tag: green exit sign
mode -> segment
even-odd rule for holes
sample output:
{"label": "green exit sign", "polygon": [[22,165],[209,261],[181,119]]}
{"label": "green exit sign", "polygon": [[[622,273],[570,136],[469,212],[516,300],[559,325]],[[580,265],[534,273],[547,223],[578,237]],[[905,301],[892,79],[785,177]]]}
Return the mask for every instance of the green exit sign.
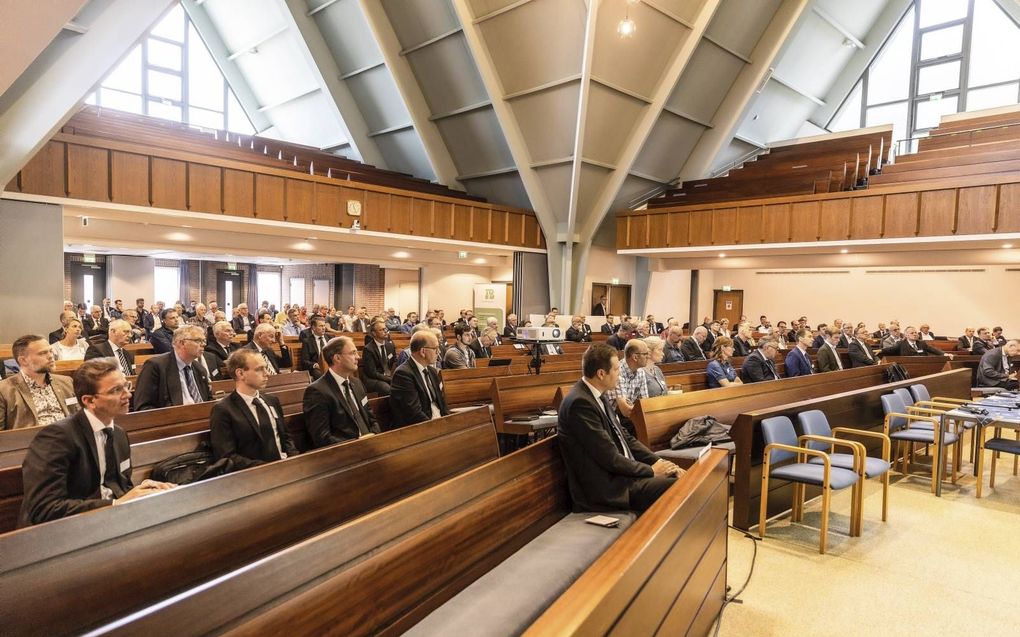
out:
{"label": "green exit sign", "polygon": [[732,289],[732,287],[728,285],[724,285],[723,287],[722,285],[722,291],[726,292],[730,292]]}
{"label": "green exit sign", "polygon": [[618,285],[619,283],[619,279],[617,278],[612,278],[611,283],[614,285]]}

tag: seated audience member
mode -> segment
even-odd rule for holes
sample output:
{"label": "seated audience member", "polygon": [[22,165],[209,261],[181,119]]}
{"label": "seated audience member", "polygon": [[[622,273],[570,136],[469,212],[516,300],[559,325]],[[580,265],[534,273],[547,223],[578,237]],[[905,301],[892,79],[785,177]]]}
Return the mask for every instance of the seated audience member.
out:
{"label": "seated audience member", "polygon": [[43,336],[28,335],[18,338],[12,345],[12,355],[21,370],[0,381],[0,430],[18,429],[51,424],[74,413],[79,409],[70,378],[50,373],[55,369],[55,362],[50,345]]}
{"label": "seated audience member", "polygon": [[934,340],[937,338],[932,332],[928,324],[921,324],[918,330],[918,339],[923,341]]}
{"label": "seated audience member", "polygon": [[639,399],[648,397],[647,380],[645,369],[650,358],[650,350],[643,338],[636,337],[627,342],[624,351],[625,358],[619,367],[619,375],[617,387],[608,392],[608,397],[622,416],[621,425],[634,435],[634,425],[629,419],[634,406]]}
{"label": "seated audience member", "polygon": [[[324,317],[315,315],[309,319],[310,327],[301,331],[298,336],[301,347],[300,357],[303,369],[307,371],[313,380],[318,379],[323,373],[324,366],[321,362],[321,352],[327,342],[326,334],[327,322]],[[283,326],[285,331],[287,326]]]}
{"label": "seated audience member", "polygon": [[710,361],[706,367],[707,383],[708,388],[726,387],[735,384],[743,384],[736,371],[730,361],[734,353],[733,341],[728,337],[718,336],[709,357]]}
{"label": "seated audience member", "polygon": [[151,334],[162,326],[161,318],[162,316],[162,310],[161,303],[157,303],[152,305],[147,315],[146,326],[147,334],[151,339]]}
{"label": "seated audience member", "polygon": [[676,324],[668,326],[663,335],[663,363],[671,363],[684,362],[685,358],[681,345],[683,338],[682,329]]}
{"label": "seated audience member", "polygon": [[127,376],[135,375],[135,361],[134,353],[123,348],[130,342],[132,330],[130,323],[121,319],[116,319],[109,323],[108,332],[108,339],[98,343],[90,345],[85,355],[84,360],[110,357],[115,359],[121,372]]}
{"label": "seated audience member", "polygon": [[916,328],[909,326],[904,330],[904,339],[888,347],[883,348],[879,353],[879,358],[883,358],[887,356],[914,356],[921,355],[944,356],[952,360],[953,356],[934,347],[926,341],[922,340]]}
{"label": "seated audience member", "polygon": [[287,311],[287,320],[281,325],[281,331],[284,336],[299,336],[305,328],[298,319],[299,310],[294,306]]}
{"label": "seated audience member", "polygon": [[708,325],[706,337],[701,346],[706,355],[712,351],[714,346],[714,342],[716,338],[722,335],[730,336],[727,334],[722,334],[721,329],[721,323],[717,320],[711,320]]}
{"label": "seated audience member", "polygon": [[249,342],[252,342],[255,325],[252,318],[249,314],[247,303],[241,303],[236,308],[236,314],[231,320],[232,326],[236,334],[244,334]]}
{"label": "seated audience member", "polygon": [[787,342],[791,348],[796,346],[798,339],[797,335],[800,330],[805,328],[807,324],[801,325],[800,321],[791,321],[789,330],[785,334]]}
{"label": "seated audience member", "polygon": [[645,373],[649,397],[655,397],[664,394],[668,389],[665,377],[659,365],[664,359],[664,347],[665,341],[659,336],[649,336],[643,340],[649,349],[649,356],[645,368]]}
{"label": "seated audience member", "polygon": [[607,339],[606,343],[610,346],[615,348],[619,351],[623,351],[628,341],[636,336],[637,332],[637,325],[633,322],[629,320],[624,320],[620,325],[616,333],[612,335]]}
{"label": "seated audience member", "polygon": [[136,343],[142,342],[145,338],[145,334],[144,330],[138,327],[138,316],[135,309],[127,309],[122,314],[122,319],[128,322],[132,328],[130,343]]}
{"label": "seated audience member", "polygon": [[205,352],[213,356],[217,368],[221,369],[221,374],[226,374],[226,362],[230,354],[241,347],[239,344],[232,342],[235,335],[231,322],[220,320],[213,324],[211,329],[212,335],[212,339],[208,340],[205,348]]}
{"label": "seated audience member", "polygon": [[388,331],[392,332],[399,331],[401,322],[393,307],[386,309],[385,320],[385,326]]}
{"label": "seated audience member", "polygon": [[323,350],[323,357],[327,364],[325,373],[305,389],[303,400],[305,425],[314,447],[318,448],[379,433],[380,429],[373,412],[369,409],[366,389],[358,378],[359,358],[356,346],[350,337],[341,336],[330,340]]}
{"label": "seated audience member", "polygon": [[839,354],[836,349],[841,336],[841,331],[834,327],[824,329],[825,341],[815,354],[819,372],[826,372],[839,371],[843,369],[843,365]]}
{"label": "seated audience member", "polygon": [[152,332],[149,339],[156,354],[162,354],[170,352],[173,348],[173,339],[174,333],[180,326],[180,318],[176,310],[166,310],[161,318],[161,326]]}
{"label": "seated audience member", "polygon": [[[292,367],[292,360],[290,350],[282,339],[282,335],[272,323],[264,323],[254,328],[252,342],[244,347],[254,350],[266,359],[268,365],[267,370],[270,375],[276,375],[284,368]],[[281,352],[279,358],[273,348],[274,345],[278,345]]]}
{"label": "seated audience member", "polygon": [[437,335],[430,330],[426,329],[412,334],[409,347],[410,352],[408,360],[397,368],[393,375],[389,404],[394,423],[398,427],[422,422],[449,414],[443,394],[443,385],[437,370],[433,367],[438,357],[439,345]]}
{"label": "seated audience member", "polygon": [[114,302],[114,306],[109,312],[111,320],[115,319],[119,319],[123,317],[124,308],[122,299],[116,299]]}
{"label": "seated audience member", "polygon": [[877,364],[877,360],[873,353],[871,348],[867,341],[870,334],[866,327],[858,328],[856,338],[851,341],[848,348],[849,357],[853,368]]}
{"label": "seated audience member", "polygon": [[363,307],[357,312],[355,317],[351,322],[350,331],[360,333],[368,333],[369,321],[367,314],[367,308]]}
{"label": "seated audience member", "polygon": [[733,338],[734,356],[739,357],[746,357],[753,351],[754,347],[752,335],[752,327],[747,323],[741,323],[737,329],[737,335]]}
{"label": "seated audience member", "polygon": [[1001,346],[1007,343],[1007,339],[1003,335],[1003,328],[997,326],[992,328],[992,338],[990,342],[995,346]]}
{"label": "seated audience member", "polygon": [[198,360],[202,355],[206,342],[204,330],[196,326],[184,326],[178,328],[174,335],[171,352],[153,356],[144,363],[138,377],[138,382],[134,396],[133,409],[137,411],[197,403],[209,400],[211,395],[209,380],[203,366]]}
{"label": "seated audience member", "polygon": [[507,323],[503,331],[504,338],[516,339],[516,332],[518,325],[518,316],[512,313],[507,316]]}
{"label": "seated audience member", "polygon": [[601,333],[606,334],[612,334],[615,330],[615,317],[611,314],[606,314],[605,317],[605,322],[600,329]]}
{"label": "seated audience member", "polygon": [[[488,330],[492,330],[493,334],[493,341],[490,345],[490,347],[500,345],[500,331],[498,321],[495,317],[488,317],[486,320],[485,328],[482,333]],[[441,328],[443,326],[439,325],[437,326]]]}
{"label": "seated audience member", "polygon": [[789,343],[787,325],[785,321],[779,321],[776,326],[772,334],[776,341],[777,347],[780,350],[787,350],[789,347]]}
{"label": "seated audience member", "polygon": [[778,347],[775,338],[766,336],[762,338],[755,350],[745,358],[741,368],[741,378],[744,383],[751,383],[781,379],[774,363],[773,359],[778,351]]}
{"label": "seated audience member", "polygon": [[477,365],[475,364],[476,355],[471,346],[475,339],[474,334],[469,325],[461,323],[455,326],[454,331],[455,341],[454,346],[449,348],[445,353],[443,361],[443,365],[445,369],[473,368]]}
{"label": "seated audience member", "polygon": [[711,322],[710,321],[707,327],[713,336],[718,336],[720,335],[730,337],[734,335],[730,330],[730,322],[728,318],[723,318],[718,323],[719,326],[717,331],[712,332]]}
{"label": "seated audience member", "polygon": [[36,435],[28,447],[22,466],[24,494],[18,526],[28,526],[107,506],[117,504],[172,488],[171,484],[146,479],[138,486],[132,485],[130,447],[126,433],[114,423],[114,418],[127,413],[131,399],[131,387],[112,359],[103,358],[86,361],[76,372],[73,381],[74,393],[83,410],[47,426]]}
{"label": "seated audience member", "polygon": [[880,341],[890,334],[887,328],[885,323],[879,321],[877,330],[871,334],[872,338]]}
{"label": "seated audience member", "polygon": [[973,350],[976,340],[974,327],[966,327],[963,335],[958,338],[957,349],[973,354]]}
{"label": "seated audience member", "polygon": [[828,325],[824,324],[819,324],[813,340],[811,344],[812,348],[817,350],[824,346],[828,339],[826,332]]}
{"label": "seated audience member", "polygon": [[104,315],[104,308],[97,305],[93,305],[89,314],[82,318],[82,324],[84,331],[85,338],[89,339],[95,336],[105,336],[108,330],[109,318]]}
{"label": "seated audience member", "polygon": [[410,312],[407,316],[405,322],[401,325],[400,330],[407,334],[411,334],[415,327],[418,323],[418,316],[416,312]]}
{"label": "seated audience member", "polygon": [[636,331],[635,336],[639,338],[644,338],[651,335],[649,322],[642,320],[636,322]]}
{"label": "seated audience member", "polygon": [[992,337],[987,327],[980,327],[977,332],[971,354],[980,356],[990,349],[996,346],[992,341]]}
{"label": "seated audience member", "polygon": [[605,344],[593,344],[585,353],[582,360],[583,377],[574,385],[559,407],[557,429],[560,450],[566,466],[569,488],[575,511],[600,511],[631,510],[641,512],[650,507],[684,472],[671,462],[658,457],[620,426],[614,407],[607,394],[617,386],[620,364],[617,351]]}
{"label": "seated audience member", "polygon": [[64,336],[58,342],[51,344],[55,360],[83,360],[88,347],[88,342],[82,337],[83,327],[82,323],[79,319],[75,318],[69,320],[65,330]]}
{"label": "seated audience member", "polygon": [[890,324],[889,333],[882,339],[880,346],[883,348],[889,347],[901,341],[902,339],[902,335],[900,327],[898,324]]}
{"label": "seated audience member", "polygon": [[707,339],[708,329],[703,326],[699,326],[694,329],[693,333],[684,340],[681,348],[683,356],[686,361],[703,360],[707,360],[707,357],[702,346]]}
{"label": "seated audience member", "polygon": [[364,347],[362,355],[360,374],[367,391],[383,396],[388,396],[391,390],[392,372],[397,357],[395,344],[388,338],[388,333],[384,319],[376,319],[372,324],[370,330],[371,339]]}
{"label": "seated audience member", "polygon": [[1017,372],[1011,370],[1010,358],[1020,355],[1020,343],[1016,340],[1009,340],[1003,345],[990,349],[983,354],[977,370],[977,385],[983,387],[998,387],[1008,390],[1018,390]]}
{"label": "seated audience member", "polygon": [[839,338],[837,343],[837,347],[843,349],[849,348],[850,344],[854,339],[855,330],[853,325],[847,321],[841,326]]}
{"label": "seated audience member", "polygon": [[471,345],[477,359],[483,359],[492,358],[492,347],[496,344],[498,337],[498,333],[496,329],[491,327],[486,327]]}
{"label": "seated audience member", "polygon": [[662,323],[656,321],[654,315],[650,314],[646,316],[646,320],[648,324],[649,335],[657,335],[664,331],[664,327]]}
{"label": "seated audience member", "polygon": [[813,339],[811,330],[804,328],[800,328],[796,334],[796,344],[787,355],[785,359],[785,372],[788,377],[793,377],[813,374],[812,364],[808,355],[807,350]]}
{"label": "seated audience member", "polygon": [[265,361],[252,350],[243,349],[233,352],[227,362],[227,371],[235,383],[235,390],[221,399],[213,406],[210,417],[210,437],[212,450],[216,461],[226,457],[231,460],[234,471],[298,455],[283,419],[282,405],[276,396],[263,393],[268,381]]}
{"label": "seated audience member", "polygon": [[207,318],[207,308],[205,304],[201,303],[197,303],[192,314],[188,319],[188,323],[200,326],[207,329],[212,325]]}
{"label": "seated audience member", "polygon": [[65,310],[61,312],[59,319],[60,324],[59,328],[49,333],[47,337],[50,344],[56,343],[64,337],[68,322],[73,319],[77,319],[77,315],[75,311],[71,310]]}
{"label": "seated audience member", "polygon": [[566,330],[565,335],[565,340],[572,342],[591,342],[591,336],[584,331],[584,324],[580,316],[574,315],[571,320],[571,327]]}
{"label": "seated audience member", "polygon": [[770,335],[772,332],[772,327],[770,322],[765,315],[761,315],[759,325],[755,329],[756,331],[762,334]]}

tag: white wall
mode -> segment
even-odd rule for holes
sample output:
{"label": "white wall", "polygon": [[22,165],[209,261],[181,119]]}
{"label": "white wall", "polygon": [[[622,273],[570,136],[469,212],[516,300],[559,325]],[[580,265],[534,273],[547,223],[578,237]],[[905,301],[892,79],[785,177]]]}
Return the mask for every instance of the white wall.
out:
{"label": "white wall", "polygon": [[474,308],[473,288],[475,284],[491,283],[492,279],[492,269],[487,267],[473,267],[454,265],[427,265],[422,267],[422,295],[421,304],[423,309],[441,309],[445,311],[446,320],[450,321],[456,318],[461,308]]}
{"label": "white wall", "polygon": [[0,200],[0,295],[0,342],[9,343],[26,334],[40,333],[44,334],[56,324],[64,294],[62,226],[62,207],[54,205],[4,200]]}
{"label": "white wall", "polygon": [[[588,258],[587,269],[584,275],[583,293],[581,307],[574,309],[581,314],[589,314],[593,305],[591,297],[591,287],[593,283],[611,283],[614,278],[619,279],[619,283],[633,286],[635,282],[635,270],[636,258],[617,254],[615,249],[592,245]],[[638,300],[632,296],[631,311],[635,312],[639,305]]]}
{"label": "white wall", "polygon": [[402,307],[400,301],[400,283],[418,283],[419,274],[417,269],[406,269],[386,268],[384,275],[385,280],[384,301],[384,307],[388,308],[392,307],[401,318],[405,317],[411,311],[418,311],[418,308]]}
{"label": "white wall", "polygon": [[154,295],[154,260],[148,257],[110,256],[107,259],[107,272],[108,282],[107,295],[112,299],[122,299],[125,308],[135,308],[135,298],[145,298],[147,308],[153,303]]}
{"label": "white wall", "polygon": [[671,317],[677,318],[681,324],[687,322],[689,315],[689,307],[691,278],[689,270],[672,270],[674,271],[652,272],[649,280],[645,314],[653,314],[659,322],[666,323],[667,319]]}

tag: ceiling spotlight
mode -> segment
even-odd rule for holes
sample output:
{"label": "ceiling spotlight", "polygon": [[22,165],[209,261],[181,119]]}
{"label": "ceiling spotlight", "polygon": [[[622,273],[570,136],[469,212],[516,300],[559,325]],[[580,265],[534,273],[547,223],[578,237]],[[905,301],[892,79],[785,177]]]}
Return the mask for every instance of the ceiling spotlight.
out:
{"label": "ceiling spotlight", "polygon": [[848,253],[848,249],[842,249],[840,250],[841,254],[846,254]]}
{"label": "ceiling spotlight", "polygon": [[629,38],[633,36],[636,30],[636,26],[633,20],[629,19],[629,13],[618,25],[617,29],[618,35],[622,38]]}
{"label": "ceiling spotlight", "polygon": [[473,260],[473,263],[481,265],[482,264],[486,264],[486,259],[480,257]]}
{"label": "ceiling spotlight", "polygon": [[166,237],[168,240],[175,241],[192,241],[192,236],[186,233],[180,232],[167,233]]}
{"label": "ceiling spotlight", "polygon": [[719,253],[719,258],[725,258],[726,256],[726,254],[724,253]]}
{"label": "ceiling spotlight", "polygon": [[406,251],[399,251],[392,254],[392,257],[395,258],[403,259],[410,258],[410,253]]}
{"label": "ceiling spotlight", "polygon": [[1004,244],[1003,243],[1002,248],[1007,249],[1013,248],[1013,244]]}

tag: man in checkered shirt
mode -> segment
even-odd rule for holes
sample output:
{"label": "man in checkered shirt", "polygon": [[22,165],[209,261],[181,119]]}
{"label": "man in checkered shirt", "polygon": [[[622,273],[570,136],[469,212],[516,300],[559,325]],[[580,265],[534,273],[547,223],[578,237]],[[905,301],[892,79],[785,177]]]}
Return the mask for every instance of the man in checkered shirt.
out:
{"label": "man in checkered shirt", "polygon": [[649,397],[645,370],[650,354],[649,346],[641,338],[635,338],[628,341],[624,349],[625,359],[620,366],[619,381],[616,388],[607,392],[610,400],[615,403],[617,410],[622,415],[621,422],[633,435],[633,425],[630,421],[630,415],[638,399]]}

